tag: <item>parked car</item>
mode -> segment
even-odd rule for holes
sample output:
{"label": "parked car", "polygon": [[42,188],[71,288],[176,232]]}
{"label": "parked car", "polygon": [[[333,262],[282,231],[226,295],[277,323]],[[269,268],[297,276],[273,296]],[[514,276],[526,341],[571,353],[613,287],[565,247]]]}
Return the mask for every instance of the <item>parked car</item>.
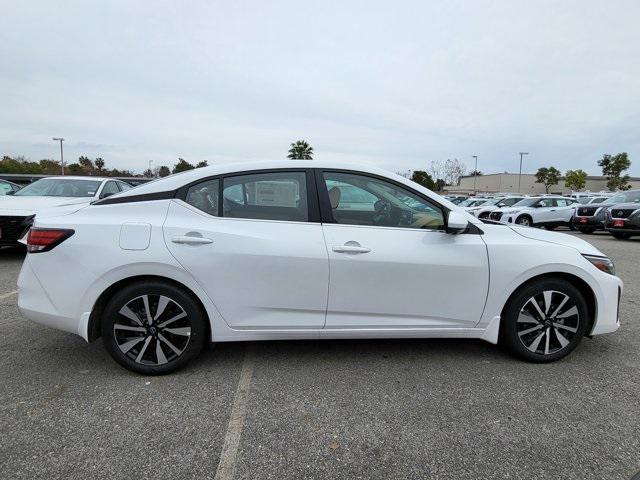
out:
{"label": "parked car", "polygon": [[462,208],[468,208],[473,207],[484,204],[489,201],[488,199],[484,198],[469,198],[459,203],[458,206]]}
{"label": "parked car", "polygon": [[621,239],[627,239],[633,236],[640,235],[640,190],[636,190],[623,193],[624,199],[607,207],[605,211],[605,227],[607,231],[616,238]]}
{"label": "parked car", "polygon": [[18,185],[12,182],[0,179],[0,196],[8,195],[12,195],[22,188]]}
{"label": "parked car", "polygon": [[507,224],[516,224],[526,226],[544,227],[547,229],[552,230],[560,226],[572,226],[572,218],[574,214],[574,208],[575,200],[571,198],[547,195],[535,197],[527,197],[509,207],[500,208],[491,212],[489,219]]}
{"label": "parked car", "polygon": [[9,195],[0,197],[0,246],[13,246],[18,244],[18,240],[23,236],[33,221],[33,217],[38,213],[46,209],[59,206],[74,206],[79,208],[92,202],[129,189],[130,185],[118,180],[98,177],[83,177],[61,176],[40,179]]}
{"label": "parked car", "polygon": [[[95,203],[68,215],[38,215],[28,237],[28,252],[18,280],[20,311],[32,320],[76,334],[90,342],[101,336],[108,352],[121,366],[145,374],[163,374],[185,365],[196,356],[207,342],[283,339],[439,337],[479,338],[496,344],[500,339],[516,356],[534,362],[556,361],[570,353],[584,336],[612,332],[618,328],[618,304],[622,286],[611,261],[595,247],[576,237],[522,227],[486,224],[436,194],[403,177],[376,168],[292,160],[204,167],[161,179]],[[342,204],[342,191],[347,189],[350,198],[367,198],[370,205]]]}
{"label": "parked car", "polygon": [[573,220],[574,227],[579,231],[586,234],[590,234],[598,230],[605,230],[605,212],[612,206],[628,202],[633,203],[640,200],[640,190],[632,190],[621,192],[611,197],[607,197],[603,202],[595,204],[591,203],[587,205],[581,205],[576,208],[576,213]]}
{"label": "parked car", "polygon": [[500,208],[509,207],[520,201],[526,197],[520,196],[509,196],[507,197],[500,197],[494,198],[478,206],[467,208],[466,210],[478,218],[483,219],[489,218],[490,213]]}
{"label": "parked car", "polygon": [[448,200],[457,205],[464,201],[468,199],[470,197],[464,196],[450,196],[452,197],[448,197],[447,196]]}

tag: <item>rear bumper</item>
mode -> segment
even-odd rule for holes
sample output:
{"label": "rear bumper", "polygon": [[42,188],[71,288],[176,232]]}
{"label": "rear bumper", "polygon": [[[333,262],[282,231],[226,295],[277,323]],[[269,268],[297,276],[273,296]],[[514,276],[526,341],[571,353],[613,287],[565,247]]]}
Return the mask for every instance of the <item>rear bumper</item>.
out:
{"label": "rear bumper", "polygon": [[59,312],[54,303],[45,291],[30,264],[29,259],[29,254],[25,259],[17,282],[18,290],[18,306],[21,313],[27,318],[37,323],[71,333],[79,335],[87,340],[87,329],[89,313],[84,314],[79,318],[70,317]]}

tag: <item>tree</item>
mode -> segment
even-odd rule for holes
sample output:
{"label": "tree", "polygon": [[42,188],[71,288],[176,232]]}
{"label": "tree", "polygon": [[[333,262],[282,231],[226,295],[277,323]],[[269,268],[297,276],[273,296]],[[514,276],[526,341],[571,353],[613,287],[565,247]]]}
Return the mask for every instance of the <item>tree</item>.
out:
{"label": "tree", "polygon": [[80,156],[78,159],[78,164],[81,168],[82,172],[88,175],[92,174],[95,168],[92,160],[85,156]]}
{"label": "tree", "polygon": [[614,155],[604,154],[601,160],[598,161],[598,165],[602,168],[602,174],[608,178],[607,185],[610,191],[622,190],[626,190],[630,188],[628,182],[630,178],[629,175],[622,175],[623,172],[629,169],[631,165],[631,161],[628,157],[627,151]]}
{"label": "tree", "polygon": [[536,182],[544,184],[546,193],[549,193],[549,187],[552,185],[557,185],[561,176],[561,172],[552,166],[550,167],[543,167],[539,168],[535,175],[536,177]]}
{"label": "tree", "polygon": [[65,172],[69,171],[68,172],[73,175],[82,175],[84,172],[83,167],[78,163],[71,163],[73,164],[68,164],[65,168]]}
{"label": "tree", "polygon": [[97,157],[99,158],[96,158],[94,164],[99,173],[102,173],[105,163],[105,162],[101,157]]}
{"label": "tree", "polygon": [[175,164],[172,173],[177,173],[193,169],[196,168],[191,164],[182,158],[179,158],[177,164]]}
{"label": "tree", "polygon": [[435,183],[432,177],[425,171],[417,170],[412,173],[411,180],[431,190],[435,190]]}
{"label": "tree", "polygon": [[209,166],[208,165],[208,161],[206,160],[204,160],[197,163],[196,168],[200,168]]}
{"label": "tree", "polygon": [[154,172],[150,169],[146,169],[143,173],[143,177],[149,178],[153,178],[154,176]]}
{"label": "tree", "polygon": [[446,184],[445,180],[438,178],[435,182],[436,191],[442,191]]}
{"label": "tree", "polygon": [[49,159],[43,159],[39,161],[41,173],[47,175],[56,175],[60,173],[61,169],[60,162],[55,160]]}
{"label": "tree", "polygon": [[158,172],[158,176],[161,177],[165,177],[170,175],[171,173],[170,169],[167,166],[163,165],[159,167]]}
{"label": "tree", "polygon": [[292,159],[297,159],[312,160],[313,156],[313,147],[309,145],[305,140],[299,140],[294,143],[291,143],[291,147],[288,152],[287,158]]}
{"label": "tree", "polygon": [[565,186],[575,191],[581,190],[586,186],[587,173],[579,168],[578,170],[568,170],[565,175]]}
{"label": "tree", "polygon": [[443,172],[443,176],[442,178],[446,181],[448,185],[458,185],[461,177],[465,175],[466,169],[466,165],[465,165],[457,159],[447,159],[444,163]]}

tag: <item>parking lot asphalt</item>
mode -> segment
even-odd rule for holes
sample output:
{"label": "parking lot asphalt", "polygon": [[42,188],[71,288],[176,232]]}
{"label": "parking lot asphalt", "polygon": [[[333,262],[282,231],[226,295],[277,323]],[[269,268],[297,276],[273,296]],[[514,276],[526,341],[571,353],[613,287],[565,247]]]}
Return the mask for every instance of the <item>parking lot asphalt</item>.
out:
{"label": "parking lot asphalt", "polygon": [[[0,250],[0,478],[214,478],[220,463],[228,461],[226,441],[241,412],[243,424],[234,465],[218,478],[257,479],[311,478],[476,479],[630,479],[640,468],[640,240],[620,241],[603,234],[581,236],[612,257],[626,288],[621,305],[622,326],[617,333],[584,340],[577,350],[564,361],[539,366],[515,360],[487,342],[464,340],[400,340],[237,343],[212,346],[198,361],[178,373],[163,377],[143,377],[126,371],[113,363],[99,341],[89,345],[78,337],[33,324],[20,315],[14,290],[23,255],[13,250]],[[247,381],[243,405],[238,404],[239,382]]]}

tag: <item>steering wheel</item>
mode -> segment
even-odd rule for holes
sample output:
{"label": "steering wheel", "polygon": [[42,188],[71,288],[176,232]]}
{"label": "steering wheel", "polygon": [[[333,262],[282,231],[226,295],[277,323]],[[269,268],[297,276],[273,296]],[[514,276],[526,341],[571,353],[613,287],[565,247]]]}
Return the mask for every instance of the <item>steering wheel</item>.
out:
{"label": "steering wheel", "polygon": [[374,225],[387,225],[390,218],[391,212],[391,203],[381,200],[377,200],[374,205],[374,214],[372,218]]}

